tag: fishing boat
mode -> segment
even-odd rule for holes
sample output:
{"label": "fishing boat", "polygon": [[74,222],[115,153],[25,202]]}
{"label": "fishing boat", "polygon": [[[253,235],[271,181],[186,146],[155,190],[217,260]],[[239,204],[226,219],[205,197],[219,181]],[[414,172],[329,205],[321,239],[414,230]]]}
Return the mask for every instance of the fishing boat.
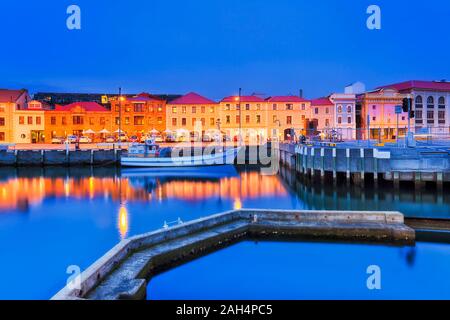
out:
{"label": "fishing boat", "polygon": [[190,154],[186,156],[172,156],[173,148],[162,148],[151,139],[142,144],[134,144],[129,147],[128,153],[121,157],[121,165],[125,167],[153,167],[157,168],[184,167],[192,167],[211,166],[228,165],[233,164],[236,157],[241,147],[234,148],[222,149],[220,148],[214,149],[214,152],[203,152],[199,155],[195,154],[194,155]]}

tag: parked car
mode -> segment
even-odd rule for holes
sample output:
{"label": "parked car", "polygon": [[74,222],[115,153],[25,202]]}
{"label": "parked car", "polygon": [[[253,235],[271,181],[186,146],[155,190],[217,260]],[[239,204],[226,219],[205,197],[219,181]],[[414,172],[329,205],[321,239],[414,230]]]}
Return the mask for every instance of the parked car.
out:
{"label": "parked car", "polygon": [[65,141],[68,143],[76,143],[78,141],[78,137],[75,135],[69,135]]}
{"label": "parked car", "polygon": [[139,140],[137,136],[135,135],[134,135],[129,138],[129,142],[135,143],[139,142]]}
{"label": "parked car", "polygon": [[105,142],[108,143],[114,143],[116,142],[116,138],[113,136],[109,136],[105,138]]}
{"label": "parked car", "polygon": [[176,142],[176,139],[174,135],[167,135],[165,139],[165,141],[170,143],[172,142]]}
{"label": "parked car", "polygon": [[121,133],[119,136],[118,140],[121,142],[128,142],[128,138],[126,134],[125,133]]}
{"label": "parked car", "polygon": [[83,136],[79,138],[79,143],[83,143],[87,144],[88,143],[92,143],[92,139],[86,136]]}
{"label": "parked car", "polygon": [[52,144],[61,144],[65,142],[65,138],[63,137],[53,137],[51,141]]}

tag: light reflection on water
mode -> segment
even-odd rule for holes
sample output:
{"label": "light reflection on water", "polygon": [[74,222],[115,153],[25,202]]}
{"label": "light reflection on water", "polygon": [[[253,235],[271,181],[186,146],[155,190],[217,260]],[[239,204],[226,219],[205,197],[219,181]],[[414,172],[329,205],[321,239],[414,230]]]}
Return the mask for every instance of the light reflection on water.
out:
{"label": "light reflection on water", "polygon": [[[65,272],[68,265],[79,265],[83,270],[124,238],[162,228],[165,221],[186,221],[231,209],[247,208],[302,209],[342,209],[399,210],[408,215],[449,216],[450,200],[448,195],[437,197],[424,192],[421,197],[411,197],[409,191],[396,194],[388,190],[336,191],[326,187],[320,189],[293,183],[291,174],[283,171],[285,177],[260,175],[258,170],[221,169],[217,172],[202,171],[201,174],[194,172],[121,172],[116,168],[90,168],[0,169],[0,298],[29,298],[48,299],[63,286],[68,276]],[[30,265],[33,271],[30,275]]]}

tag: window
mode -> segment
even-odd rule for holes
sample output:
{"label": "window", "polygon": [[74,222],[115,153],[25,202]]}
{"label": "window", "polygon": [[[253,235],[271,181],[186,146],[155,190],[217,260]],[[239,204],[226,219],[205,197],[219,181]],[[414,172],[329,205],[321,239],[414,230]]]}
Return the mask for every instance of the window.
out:
{"label": "window", "polygon": [[1,118],[0,119],[0,126],[5,126],[5,118],[3,117]]}
{"label": "window", "polygon": [[125,125],[129,125],[130,123],[130,118],[129,117],[125,117],[125,122],[124,120]]}
{"label": "window", "polygon": [[438,113],[438,123],[441,124],[445,124],[445,111],[443,110],[439,110]]}
{"label": "window", "polygon": [[116,106],[115,107],[115,111],[118,112],[119,112],[120,108],[118,105]]}
{"label": "window", "polygon": [[140,103],[136,104],[134,104],[134,112],[144,112],[144,104]]}
{"label": "window", "polygon": [[177,107],[172,107],[172,113],[176,114],[177,112]]}
{"label": "window", "polygon": [[376,117],[374,117],[376,116],[372,117],[372,121],[376,121]]}
{"label": "window", "polygon": [[186,114],[187,110],[187,108],[188,107],[184,106],[182,108],[182,113],[185,114]]}
{"label": "window", "polygon": [[421,97],[420,95],[416,97],[415,102],[415,109],[422,109],[423,107],[423,100],[422,95]]}
{"label": "window", "polygon": [[327,114],[329,114],[329,108],[327,106],[325,112]]}
{"label": "window", "polygon": [[182,118],[182,126],[186,126],[187,124],[187,119],[186,118]]}
{"label": "window", "polygon": [[172,118],[172,126],[175,126],[173,127],[177,126],[177,118]]}
{"label": "window", "polygon": [[84,121],[82,120],[84,120],[82,116],[73,116],[73,124],[76,125],[83,125]]}
{"label": "window", "polygon": [[19,119],[19,124],[22,124],[20,125],[25,124],[25,121],[23,116],[20,116]]}
{"label": "window", "polygon": [[338,124],[341,124],[342,122],[342,117],[338,117]]}
{"label": "window", "polygon": [[[160,105],[157,109],[158,112],[162,112],[162,108]],[[161,121],[162,121],[162,120],[161,119]]]}
{"label": "window", "polygon": [[162,117],[157,117],[157,122],[158,124],[162,124]]}
{"label": "window", "polygon": [[128,103],[125,107],[125,112],[131,112],[131,107]]}
{"label": "window", "polygon": [[226,104],[225,106],[225,110],[228,111],[230,110],[230,104]]}
{"label": "window", "polygon": [[206,122],[205,118],[201,118],[201,123],[203,127],[205,126]]}
{"label": "window", "polygon": [[105,125],[106,123],[105,117],[100,117],[100,125]]}
{"label": "window", "polygon": [[201,113],[205,113],[206,111],[205,106],[201,106]]}
{"label": "window", "polygon": [[427,100],[427,108],[434,108],[434,98],[431,96],[429,96]]}
{"label": "window", "polygon": [[315,108],[314,111],[314,112],[316,115],[319,114],[319,108]]}
{"label": "window", "polygon": [[36,123],[37,125],[41,125],[41,117],[36,117]]}
{"label": "window", "polygon": [[301,118],[303,120],[307,119],[306,118],[305,115],[302,115]]}
{"label": "window", "polygon": [[238,123],[239,125],[240,121],[240,117],[238,114],[236,117],[236,123]]}
{"label": "window", "polygon": [[286,110],[293,110],[293,104],[286,104]]}
{"label": "window", "polygon": [[347,123],[350,124],[352,123],[352,117],[348,117],[347,120],[348,120]]}
{"label": "window", "polygon": [[89,118],[89,123],[90,125],[94,125],[95,121],[96,120],[92,117]]}
{"label": "window", "polygon": [[121,118],[117,117],[115,119],[115,124],[118,125],[120,124],[120,119]]}
{"label": "window", "polygon": [[375,112],[376,108],[376,105],[373,105],[372,107],[372,111],[373,109]]}
{"label": "window", "polygon": [[66,117],[62,117],[62,125],[67,125],[67,122]]}
{"label": "window", "polygon": [[246,104],[245,107],[245,108],[248,112],[250,109],[250,104]]}
{"label": "window", "polygon": [[56,117],[52,116],[50,119],[51,125],[56,125]]}
{"label": "window", "polygon": [[214,113],[215,109],[214,107],[210,107],[210,113]]}
{"label": "window", "polygon": [[261,123],[261,116],[260,115],[256,115],[256,123],[259,124]]}
{"label": "window", "polygon": [[433,124],[434,122],[434,111],[432,110],[428,111],[427,112],[427,123],[429,124]]}
{"label": "window", "polygon": [[230,124],[230,117],[228,114],[226,117],[226,124]]}
{"label": "window", "polygon": [[277,121],[277,116],[275,115],[273,115],[273,123],[276,123]]}
{"label": "window", "polygon": [[256,105],[256,110],[259,110],[257,111],[261,110],[261,105],[259,104]]}
{"label": "window", "polygon": [[33,123],[33,117],[29,116],[27,120],[28,125],[32,125]]}
{"label": "window", "polygon": [[0,132],[0,141],[5,141],[5,132]]}
{"label": "window", "polygon": [[301,109],[304,110],[305,110],[306,106],[304,103],[301,105]]}
{"label": "window", "polygon": [[325,126],[328,127],[329,127],[329,119],[325,119]]}
{"label": "window", "polygon": [[196,122],[196,118],[192,118],[192,126],[195,126]]}
{"label": "window", "polygon": [[338,105],[338,113],[342,113],[342,105]]}
{"label": "window", "polygon": [[192,113],[196,113],[197,109],[196,106],[193,106],[192,109]]}
{"label": "window", "polygon": [[293,124],[292,123],[292,116],[287,116],[286,123],[289,125]]}
{"label": "window", "polygon": [[236,110],[240,110],[240,104],[236,104]]}
{"label": "window", "polygon": [[246,115],[246,119],[245,117],[246,120],[245,120],[247,124],[250,123],[250,115]]}
{"label": "window", "polygon": [[214,118],[210,118],[210,126],[214,126],[215,124],[215,119]]}
{"label": "window", "polygon": [[134,119],[134,125],[144,125],[144,116],[135,116]]}
{"label": "window", "polygon": [[352,107],[353,106],[349,105],[347,107],[347,113],[352,113]]}
{"label": "window", "polygon": [[440,97],[438,100],[438,108],[443,109],[445,109],[445,99],[444,97]]}
{"label": "window", "polygon": [[272,108],[275,112],[277,109],[277,104],[273,104],[272,107]]}

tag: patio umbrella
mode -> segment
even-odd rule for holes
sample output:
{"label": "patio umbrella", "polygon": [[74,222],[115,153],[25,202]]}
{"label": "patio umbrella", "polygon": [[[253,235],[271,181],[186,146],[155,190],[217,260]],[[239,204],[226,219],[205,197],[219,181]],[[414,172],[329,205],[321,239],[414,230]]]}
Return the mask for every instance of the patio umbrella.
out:
{"label": "patio umbrella", "polygon": [[115,133],[124,133],[124,131],[119,129],[114,132]]}
{"label": "patio umbrella", "polygon": [[157,134],[160,132],[158,130],[154,129],[153,129],[149,132],[153,134]]}
{"label": "patio umbrella", "polygon": [[167,129],[163,132],[166,133],[172,133],[172,130],[168,129]]}
{"label": "patio umbrella", "polygon": [[89,130],[85,130],[84,133],[85,134],[95,134],[96,132],[91,129],[87,129]]}
{"label": "patio umbrella", "polygon": [[108,134],[111,132],[106,129],[104,129],[102,130],[98,133],[103,134]]}

